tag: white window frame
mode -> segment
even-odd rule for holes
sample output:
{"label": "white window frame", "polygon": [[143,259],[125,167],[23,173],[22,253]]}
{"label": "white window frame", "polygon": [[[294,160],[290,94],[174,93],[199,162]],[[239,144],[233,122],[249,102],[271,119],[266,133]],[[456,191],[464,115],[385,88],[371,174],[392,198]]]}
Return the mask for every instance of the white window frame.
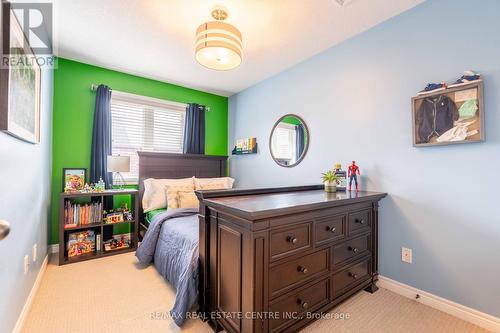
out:
{"label": "white window frame", "polygon": [[296,159],[296,125],[280,122],[276,127],[277,129],[281,129],[289,131],[289,139],[290,151],[289,151],[291,156],[282,156],[279,154],[280,150],[277,144],[276,140],[272,140],[273,150],[274,151],[276,152],[274,157],[278,159],[289,160],[290,164],[293,164]]}
{"label": "white window frame", "polygon": [[[179,112],[183,114],[183,123],[181,126],[181,142],[183,142],[184,136],[185,116],[187,104],[145,96],[139,95],[113,90],[111,96],[111,106],[113,109],[113,101],[118,101],[124,103],[128,103],[145,106],[146,111],[149,107],[153,111],[155,107]],[[182,153],[182,143],[179,151],[155,149],[152,147],[144,147],[139,150],[147,151],[165,152],[176,153]],[[125,174],[123,174],[126,184],[138,184],[138,176]],[[112,151],[113,155],[117,155],[119,153],[114,150],[113,136],[112,138]],[[153,125],[150,125],[150,130],[145,133],[152,133]],[[131,158],[131,163],[132,164],[134,159],[138,164],[138,158]],[[114,181],[118,180],[115,173],[113,176]],[[143,125],[147,128],[147,123]],[[135,166],[136,171],[139,166]],[[131,170],[134,168],[131,164]]]}

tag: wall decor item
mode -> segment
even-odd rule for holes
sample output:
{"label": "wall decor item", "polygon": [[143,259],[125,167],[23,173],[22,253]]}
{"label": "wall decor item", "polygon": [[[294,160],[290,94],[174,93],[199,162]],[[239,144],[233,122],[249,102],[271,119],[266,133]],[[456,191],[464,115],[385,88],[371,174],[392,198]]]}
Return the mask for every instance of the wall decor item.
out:
{"label": "wall decor item", "polygon": [[421,93],[417,96],[412,98],[412,113],[413,143],[414,147],[444,145],[477,142],[484,141],[485,137],[484,128],[483,81],[479,79],[475,81],[466,81],[454,84],[442,89],[423,94]]}
{"label": "wall decor item", "polygon": [[296,115],[289,114],[280,118],[274,125],[271,131],[269,142],[269,147],[273,160],[279,165],[283,167],[293,167],[297,165],[302,161],[306,154],[308,149],[310,138],[310,133],[306,124],[303,119]]}
{"label": "wall decor item", "polygon": [[10,61],[8,68],[2,68],[0,71],[0,130],[5,132],[25,141],[32,143],[40,143],[40,100],[41,70],[37,62],[32,49],[9,3],[2,1],[1,11],[3,35],[3,55],[9,57]]}
{"label": "wall decor item", "polygon": [[63,191],[67,192],[82,191],[86,183],[86,178],[87,168],[63,168],[63,181],[62,179],[63,187]]}

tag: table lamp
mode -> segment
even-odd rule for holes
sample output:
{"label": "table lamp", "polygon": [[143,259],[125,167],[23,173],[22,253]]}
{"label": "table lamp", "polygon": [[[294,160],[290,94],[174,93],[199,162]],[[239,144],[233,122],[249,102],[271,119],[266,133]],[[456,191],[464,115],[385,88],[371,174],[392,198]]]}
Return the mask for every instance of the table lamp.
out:
{"label": "table lamp", "polygon": [[118,185],[120,189],[123,189],[124,184],[125,186],[125,181],[121,173],[124,172],[130,172],[130,157],[128,156],[113,156],[109,155],[111,156],[107,156],[107,171],[109,172],[116,173],[118,177]]}

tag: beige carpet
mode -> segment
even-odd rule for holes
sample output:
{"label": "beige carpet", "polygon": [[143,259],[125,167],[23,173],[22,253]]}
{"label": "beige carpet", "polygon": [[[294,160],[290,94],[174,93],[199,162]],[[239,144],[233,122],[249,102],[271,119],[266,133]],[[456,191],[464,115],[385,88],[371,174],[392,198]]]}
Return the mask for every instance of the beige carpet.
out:
{"label": "beige carpet", "polygon": [[[166,313],[171,309],[175,299],[175,292],[152,267],[141,269],[135,265],[136,260],[132,253],[64,266],[58,266],[51,260],[22,332],[37,333],[73,333],[180,332],[212,332],[208,325],[199,320],[191,319],[180,330],[169,318],[162,318],[161,314]],[[336,308],[331,312],[350,317],[347,319],[322,319],[305,328],[302,332],[399,332],[486,332],[478,327],[383,289],[373,294],[361,292]],[[152,319],[156,312],[160,314],[160,319]]]}

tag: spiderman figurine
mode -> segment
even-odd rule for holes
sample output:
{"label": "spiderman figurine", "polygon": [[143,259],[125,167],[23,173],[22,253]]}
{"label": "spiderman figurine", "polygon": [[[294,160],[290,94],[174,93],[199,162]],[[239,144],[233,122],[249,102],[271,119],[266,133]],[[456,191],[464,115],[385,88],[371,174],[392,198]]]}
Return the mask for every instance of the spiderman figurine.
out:
{"label": "spiderman figurine", "polygon": [[358,184],[357,175],[360,175],[359,167],[355,164],[355,161],[352,161],[352,164],[348,167],[349,187],[349,191],[351,191],[352,183],[354,179],[355,186],[356,188],[356,192],[358,192]]}

